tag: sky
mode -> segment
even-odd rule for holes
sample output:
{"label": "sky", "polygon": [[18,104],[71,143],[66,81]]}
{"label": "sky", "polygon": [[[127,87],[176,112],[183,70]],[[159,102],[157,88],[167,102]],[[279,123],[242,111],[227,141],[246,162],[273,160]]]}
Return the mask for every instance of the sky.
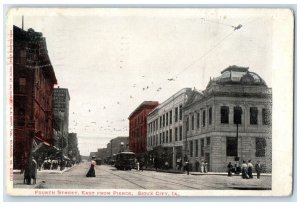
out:
{"label": "sky", "polygon": [[[14,25],[21,27],[24,14],[24,30],[32,28],[37,32],[42,32],[46,40],[49,54],[58,82],[56,86],[69,89],[70,101],[69,132],[74,132],[78,134],[79,149],[82,155],[87,155],[91,152],[106,146],[110,139],[120,136],[128,136],[128,130],[129,126],[128,117],[143,101],[157,101],[162,102],[181,89],[187,87],[205,90],[210,78],[219,76],[221,71],[232,64],[245,67],[261,76],[266,82],[268,86],[272,88],[272,60],[274,56],[273,48],[275,43],[272,34],[276,28],[274,24],[274,14],[270,11],[265,10],[237,9],[228,10],[204,9],[83,9],[79,10],[64,9],[40,10],[36,9],[29,11],[25,9],[19,11],[13,18]],[[241,28],[234,30],[241,23]]]}

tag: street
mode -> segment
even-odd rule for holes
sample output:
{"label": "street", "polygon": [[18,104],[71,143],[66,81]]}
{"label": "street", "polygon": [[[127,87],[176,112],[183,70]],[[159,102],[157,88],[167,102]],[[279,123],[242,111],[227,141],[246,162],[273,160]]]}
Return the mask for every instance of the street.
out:
{"label": "street", "polygon": [[90,166],[90,162],[83,162],[66,171],[61,174],[50,170],[44,171],[38,171],[37,185],[23,185],[23,175],[19,174],[14,174],[14,188],[26,188],[57,189],[122,189],[171,190],[215,190],[238,189],[249,189],[260,190],[271,189],[271,184],[272,176],[262,176],[261,179],[256,179],[256,175],[253,179],[242,179],[241,176],[236,176],[228,177],[225,175],[213,175],[209,174],[205,175],[190,175],[151,171],[139,171],[135,170],[127,171],[120,171],[109,165],[98,165],[95,167],[96,177],[88,178],[85,176]]}

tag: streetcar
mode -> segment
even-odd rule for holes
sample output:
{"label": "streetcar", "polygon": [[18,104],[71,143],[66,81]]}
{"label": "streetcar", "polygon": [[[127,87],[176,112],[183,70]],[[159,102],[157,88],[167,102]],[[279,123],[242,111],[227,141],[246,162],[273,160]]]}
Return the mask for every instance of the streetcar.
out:
{"label": "streetcar", "polygon": [[131,152],[121,152],[117,154],[116,153],[115,166],[118,170],[130,170],[134,168],[135,166],[135,161],[136,157],[135,153]]}

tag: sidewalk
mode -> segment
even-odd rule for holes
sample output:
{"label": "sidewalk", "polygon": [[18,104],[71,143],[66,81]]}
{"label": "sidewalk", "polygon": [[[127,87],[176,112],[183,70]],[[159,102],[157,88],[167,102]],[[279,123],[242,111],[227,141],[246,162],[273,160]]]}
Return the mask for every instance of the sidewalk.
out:
{"label": "sidewalk", "polygon": [[[206,173],[196,172],[190,172],[190,175],[219,175],[226,176],[229,174],[225,172],[210,172]],[[269,173],[261,173],[261,176],[270,176],[273,174]],[[232,176],[241,176],[241,172],[240,174],[232,174]],[[257,174],[255,173],[253,173],[253,176],[257,176]]]}
{"label": "sidewalk", "polygon": [[[181,174],[185,174],[186,172],[186,171],[171,169],[157,169],[157,170],[154,168],[144,168],[144,170],[153,171],[169,173]],[[229,174],[226,172],[211,172],[205,173],[190,171],[189,174],[192,175],[217,175],[226,176]],[[261,173],[261,176],[270,176],[273,174],[269,173]],[[232,176],[241,176],[241,174],[232,174]],[[253,173],[253,176],[257,176],[257,174],[255,173]]]}
{"label": "sidewalk", "polygon": [[[15,188],[26,189],[43,188],[43,184],[45,184],[45,181],[37,179],[37,180],[36,184],[34,184],[28,185],[23,183],[24,179],[24,173],[20,174],[20,170],[14,170],[13,172],[14,178],[13,176],[14,182],[13,180],[13,185]],[[65,170],[60,170],[59,168],[56,170],[45,170],[37,171],[38,174],[62,174],[65,172],[70,170],[76,166],[75,164],[73,167],[69,167],[64,169]],[[39,175],[38,176],[39,178]]]}
{"label": "sidewalk", "polygon": [[[45,169],[41,170],[37,170],[38,173],[42,173],[57,174],[61,174],[73,168],[75,166],[77,165],[75,165],[72,167],[70,167],[63,169],[65,170],[60,170],[59,166],[58,169],[54,170],[43,170]],[[20,174],[21,170],[13,170],[13,174]]]}

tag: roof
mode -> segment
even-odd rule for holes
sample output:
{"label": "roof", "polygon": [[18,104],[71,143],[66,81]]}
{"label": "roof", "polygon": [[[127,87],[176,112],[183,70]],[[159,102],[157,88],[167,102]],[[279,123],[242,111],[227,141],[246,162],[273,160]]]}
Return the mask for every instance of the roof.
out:
{"label": "roof", "polygon": [[148,116],[150,116],[156,112],[157,111],[164,107],[164,106],[168,104],[172,101],[175,100],[173,99],[183,94],[186,94],[192,92],[192,88],[184,88],[180,90],[171,96],[166,100],[163,102],[157,107],[148,114]]}
{"label": "roof", "polygon": [[48,53],[46,42],[46,40],[43,36],[41,32],[36,32],[31,28],[26,31],[14,25],[13,27],[14,49],[16,50],[24,48],[25,49],[29,50],[29,53],[34,53],[37,55],[37,59],[33,61],[27,61],[25,66],[28,68],[34,68],[37,66],[42,69],[43,73],[45,74],[47,78],[51,80],[53,84],[57,84],[57,81],[54,70],[51,63]]}
{"label": "roof", "polygon": [[129,116],[128,119],[130,119],[130,118],[144,109],[152,109],[159,105],[158,101],[146,101],[142,102]]}
{"label": "roof", "polygon": [[257,74],[255,72],[251,72],[249,71],[249,67],[241,67],[234,65],[228,67],[221,72],[221,76],[215,78],[211,80],[207,86],[208,87],[213,83],[225,85],[226,84],[233,84],[252,85],[262,85],[266,86],[266,84],[264,80]]}

